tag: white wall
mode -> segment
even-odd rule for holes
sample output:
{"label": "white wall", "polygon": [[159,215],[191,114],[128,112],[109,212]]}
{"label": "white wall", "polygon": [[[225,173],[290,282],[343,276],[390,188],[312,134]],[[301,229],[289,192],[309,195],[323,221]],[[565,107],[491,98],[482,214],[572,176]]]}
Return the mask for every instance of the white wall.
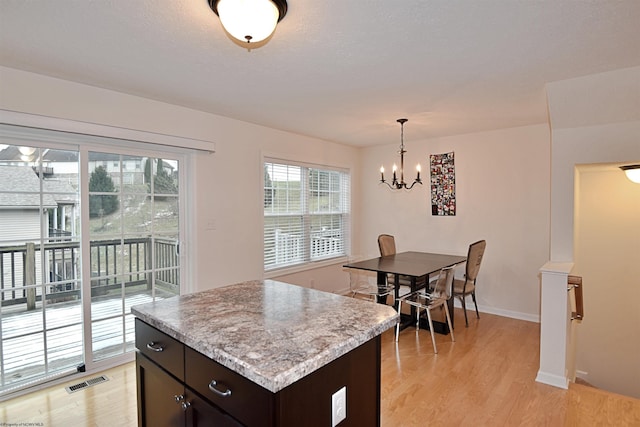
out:
{"label": "white wall", "polygon": [[640,185],[630,181],[618,167],[604,165],[596,166],[579,167],[578,192],[576,208],[576,237],[574,274],[583,277],[585,318],[577,328],[577,346],[576,362],[581,376],[595,386],[640,399],[640,279],[636,271],[640,261]]}
{"label": "white wall", "polygon": [[[4,109],[211,141],[216,143],[216,154],[197,156],[194,204],[188,208],[195,211],[197,290],[262,277],[261,155],[281,155],[316,163],[334,164],[353,168],[353,256],[360,257],[377,255],[376,235],[384,232],[396,235],[399,250],[411,249],[465,254],[469,243],[484,238],[489,243],[479,278],[478,298],[482,310],[536,321],[539,314],[539,293],[538,270],[549,258],[549,238],[550,136],[546,124],[422,141],[411,140],[409,125],[405,130],[408,170],[419,161],[427,178],[428,154],[455,151],[458,212],[456,217],[435,217],[430,214],[427,184],[408,192],[393,192],[378,184],[380,164],[390,165],[396,158],[397,144],[360,149],[266,128],[177,106],[16,70],[0,67],[0,108]],[[563,137],[563,128],[554,131],[554,187],[569,195],[570,202],[556,205],[551,215],[572,218],[573,156],[576,151],[588,158],[593,144],[609,158],[626,159],[630,153],[619,153],[615,147],[621,146],[629,152],[638,147],[639,124],[626,122],[613,127],[604,124],[594,131],[579,129]],[[339,265],[284,277],[303,285],[335,291],[348,287],[348,276]],[[581,131],[596,138],[575,138]],[[613,144],[613,155],[604,144]],[[211,222],[216,230],[206,230]],[[604,140],[597,134],[604,130]]]}
{"label": "white wall", "polygon": [[[326,164],[350,168],[354,177],[354,192],[358,191],[358,149],[339,144],[267,128],[173,105],[12,69],[0,66],[0,108],[20,112],[210,141],[215,142],[216,154],[196,154],[196,177],[189,190],[194,192],[193,204],[187,207],[194,216],[195,260],[194,289],[200,290],[263,277],[262,236],[262,198],[261,180],[263,176],[262,154],[277,155],[313,163]],[[316,288],[329,290],[348,287],[348,276],[334,274],[342,269],[339,264],[332,268],[309,272]],[[353,206],[354,218],[358,213],[357,199]],[[299,282],[309,284],[310,279],[304,278]],[[359,240],[355,230],[354,241]],[[341,279],[344,283],[334,283]]]}
{"label": "white wall", "polygon": [[[376,236],[383,232],[396,234],[399,251],[412,249],[465,254],[469,243],[483,238],[488,240],[487,254],[480,273],[478,297],[483,310],[534,320],[538,318],[539,294],[536,269],[548,258],[549,135],[547,127],[542,125],[418,142],[412,141],[407,127],[406,137],[409,161],[422,163],[426,178],[429,153],[456,151],[458,216],[449,218],[430,216],[428,184],[409,193],[394,193],[377,184],[380,163],[390,164],[397,150],[396,145],[359,149],[245,123],[177,106],[7,68],[0,68],[1,91],[0,108],[16,111],[211,141],[216,143],[216,154],[197,154],[194,204],[188,208],[195,212],[196,258],[196,290],[262,277],[262,210],[260,188],[262,155],[281,155],[310,162],[350,167],[353,175],[353,253],[354,257],[377,255]],[[295,283],[327,290],[338,292],[348,288],[348,275],[339,265],[281,277]]]}
{"label": "white wall", "polygon": [[[458,254],[466,254],[469,244],[480,239],[487,239],[487,248],[479,274],[477,295],[480,310],[538,322],[540,297],[538,269],[549,257],[550,134],[547,125],[530,126],[421,141],[412,140],[408,124],[405,128],[406,163],[410,172],[419,161],[422,165],[425,184],[410,191],[393,191],[378,183],[381,163],[387,171],[397,159],[398,145],[390,145],[365,149],[362,161],[361,221],[359,222],[362,252],[354,255],[370,256],[378,254],[376,238],[381,233],[395,234],[397,251],[412,250]],[[450,217],[432,216],[429,197],[428,171],[429,155],[442,153],[455,151],[457,215]]]}
{"label": "white wall", "polygon": [[[628,348],[620,342],[614,345],[602,340],[603,334],[623,340],[631,340],[637,335],[639,307],[635,298],[627,302],[637,304],[628,311],[621,300],[625,291],[619,288],[609,288],[616,281],[621,287],[629,286],[629,272],[615,268],[612,262],[594,252],[592,235],[604,240],[603,232],[612,231],[611,226],[621,227],[631,234],[638,223],[637,216],[625,219],[617,217],[618,224],[612,226],[604,216],[596,216],[595,206],[580,208],[581,204],[597,196],[629,208],[632,213],[634,204],[626,196],[597,195],[602,184],[581,173],[596,165],[607,166],[640,162],[640,66],[548,84],[547,89],[552,126],[551,262],[575,263],[572,274],[583,275],[585,298],[585,322],[577,326],[575,370],[588,374],[587,379],[596,385],[620,392],[631,389],[634,376],[629,371],[630,366],[626,362]],[[615,265],[638,265],[638,254],[626,243],[618,243],[629,250],[616,251]],[[622,303],[613,310],[601,301],[599,293],[606,289],[607,297]],[[606,175],[600,174],[611,192],[618,190]],[[616,246],[613,235],[609,234],[605,243],[609,246]],[[617,181],[624,179],[621,171],[616,170]],[[591,328],[597,328],[598,332],[588,337]],[[581,177],[589,184],[582,187]],[[595,215],[590,216],[586,208]]]}
{"label": "white wall", "polygon": [[552,161],[551,260],[555,262],[573,262],[574,166],[578,164],[625,162],[640,160],[640,145],[638,137],[640,133],[640,66],[547,84],[547,91],[552,129]]}

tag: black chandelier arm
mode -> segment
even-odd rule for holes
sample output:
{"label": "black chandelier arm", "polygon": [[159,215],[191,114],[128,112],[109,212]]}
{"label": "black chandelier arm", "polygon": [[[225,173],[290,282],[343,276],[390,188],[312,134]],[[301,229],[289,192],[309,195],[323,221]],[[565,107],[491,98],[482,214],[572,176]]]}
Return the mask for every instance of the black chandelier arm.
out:
{"label": "black chandelier arm", "polygon": [[398,189],[404,189],[402,188],[409,190],[413,188],[416,183],[423,184],[421,179],[415,179],[411,185],[409,187],[406,182],[400,181],[394,181],[391,183],[381,178],[380,183],[386,184],[389,188],[393,190]]}
{"label": "black chandelier arm", "polygon": [[418,184],[422,185],[422,181],[418,178],[410,185],[412,186],[407,187],[405,183],[405,188],[408,190],[412,189],[416,183],[420,183]]}

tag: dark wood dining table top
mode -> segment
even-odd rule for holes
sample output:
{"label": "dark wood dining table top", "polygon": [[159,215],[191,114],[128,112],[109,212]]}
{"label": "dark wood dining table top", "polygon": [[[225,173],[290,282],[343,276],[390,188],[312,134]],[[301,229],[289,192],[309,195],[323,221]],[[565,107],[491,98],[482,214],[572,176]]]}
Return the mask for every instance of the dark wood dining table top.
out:
{"label": "dark wood dining table top", "polygon": [[443,268],[466,262],[466,256],[452,255],[410,251],[387,256],[369,259],[343,265],[343,267],[372,271],[383,273],[404,275],[407,276],[420,277],[436,273]]}

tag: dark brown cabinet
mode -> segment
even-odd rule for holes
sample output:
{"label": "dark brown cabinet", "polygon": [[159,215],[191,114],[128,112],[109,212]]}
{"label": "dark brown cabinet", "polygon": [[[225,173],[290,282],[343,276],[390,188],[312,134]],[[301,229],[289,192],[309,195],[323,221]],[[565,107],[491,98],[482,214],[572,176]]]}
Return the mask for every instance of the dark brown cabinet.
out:
{"label": "dark brown cabinet", "polygon": [[138,388],[138,420],[140,426],[170,426],[181,427],[186,425],[185,412],[178,401],[178,397],[184,395],[184,385],[175,379],[144,356],[137,354],[136,361]]}
{"label": "dark brown cabinet", "polygon": [[136,320],[136,346],[138,350],[136,354],[138,409],[138,426],[173,426],[177,427],[188,426],[204,426],[241,427],[240,423],[211,403],[201,398],[185,384],[185,346],[181,343],[160,331],[141,321]]}
{"label": "dark brown cabinet", "polygon": [[332,394],[343,387],[347,388],[346,418],[338,427],[359,426],[380,426],[380,336],[376,337],[281,390],[275,393],[268,390],[172,338],[136,318],[138,421],[140,427],[172,426],[275,427],[325,427],[331,425]]}
{"label": "dark brown cabinet", "polygon": [[146,357],[138,353],[136,357],[136,362],[138,382],[138,422],[140,426],[169,426],[174,427],[197,426],[239,427],[243,425],[201,398],[182,383],[177,380]]}

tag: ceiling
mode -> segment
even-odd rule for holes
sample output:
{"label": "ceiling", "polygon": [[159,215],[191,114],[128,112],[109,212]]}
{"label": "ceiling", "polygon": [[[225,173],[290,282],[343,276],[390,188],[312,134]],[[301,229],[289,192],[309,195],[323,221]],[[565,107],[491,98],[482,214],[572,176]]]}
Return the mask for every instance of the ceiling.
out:
{"label": "ceiling", "polygon": [[548,122],[545,87],[548,82],[640,65],[640,0],[288,0],[289,11],[268,43],[249,51],[230,41],[205,0],[114,0],[92,1],[66,0],[0,0],[0,65],[175,104],[265,126],[355,146],[399,143],[398,117],[406,117],[405,142],[415,140]]}

